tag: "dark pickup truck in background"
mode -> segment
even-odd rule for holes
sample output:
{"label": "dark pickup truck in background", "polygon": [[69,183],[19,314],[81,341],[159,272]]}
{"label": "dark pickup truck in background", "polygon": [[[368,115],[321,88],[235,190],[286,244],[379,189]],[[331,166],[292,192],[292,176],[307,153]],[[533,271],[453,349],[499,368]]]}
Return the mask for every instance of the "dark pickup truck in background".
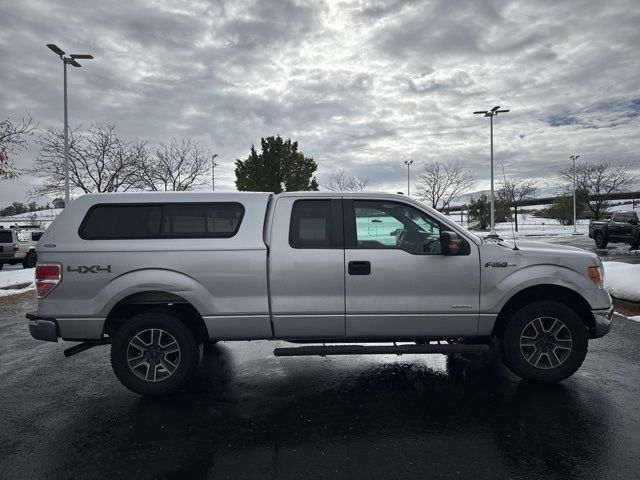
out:
{"label": "dark pickup truck in background", "polygon": [[592,221],[589,226],[589,237],[594,239],[597,248],[605,248],[609,242],[614,243],[625,243],[630,244],[632,248],[638,248],[640,243],[640,226],[638,220],[638,213],[634,211],[628,211],[624,212],[615,212],[609,221]]}

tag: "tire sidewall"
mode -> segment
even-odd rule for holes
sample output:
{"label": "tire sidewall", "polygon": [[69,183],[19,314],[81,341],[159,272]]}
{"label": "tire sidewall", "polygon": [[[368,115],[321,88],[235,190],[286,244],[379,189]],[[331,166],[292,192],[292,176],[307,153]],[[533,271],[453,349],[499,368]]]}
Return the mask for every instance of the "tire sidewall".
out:
{"label": "tire sidewall", "polygon": [[605,241],[604,234],[598,231],[595,235],[595,242],[597,247],[600,248],[606,248],[606,246],[607,242]]}
{"label": "tire sidewall", "polygon": [[37,261],[37,257],[35,252],[28,252],[23,262],[23,268],[34,268],[36,265]]}
{"label": "tire sidewall", "polygon": [[[576,312],[566,305],[556,301],[537,301],[521,308],[514,314],[505,329],[502,341],[505,364],[516,374],[525,380],[542,382],[564,380],[573,374],[582,364],[587,352],[588,342],[588,337],[585,325]],[[534,319],[545,316],[560,319],[568,328],[572,337],[572,350],[569,356],[560,366],[549,369],[541,369],[529,364],[522,353],[520,346],[520,336],[525,327]]]}
{"label": "tire sidewall", "polygon": [[[136,315],[123,324],[114,335],[111,347],[111,361],[114,372],[123,385],[138,394],[154,396],[165,395],[179,391],[188,381],[194,373],[199,361],[199,347],[190,329],[177,317],[169,313],[160,311],[153,311]],[[156,382],[150,382],[137,377],[129,367],[127,360],[127,352],[130,340],[142,331],[151,328],[160,328],[173,335],[181,349],[179,365],[175,372],[167,379]]]}

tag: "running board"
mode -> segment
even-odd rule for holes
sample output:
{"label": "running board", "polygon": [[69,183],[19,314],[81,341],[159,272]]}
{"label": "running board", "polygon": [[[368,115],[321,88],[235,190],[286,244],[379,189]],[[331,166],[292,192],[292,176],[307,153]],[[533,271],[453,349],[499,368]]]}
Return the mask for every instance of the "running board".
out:
{"label": "running board", "polygon": [[64,350],[63,353],[65,357],[70,357],[77,354],[97,346],[109,344],[111,343],[110,339],[101,339],[103,340],[87,341],[83,342],[72,346]]}
{"label": "running board", "polygon": [[375,345],[371,346],[363,345],[343,345],[288,347],[274,349],[274,355],[278,357],[283,356],[312,356],[317,355],[321,356],[334,355],[353,355],[376,354],[394,354],[398,355],[407,354],[444,354],[467,353],[484,353],[490,351],[490,346],[486,344],[436,344],[414,345]]}

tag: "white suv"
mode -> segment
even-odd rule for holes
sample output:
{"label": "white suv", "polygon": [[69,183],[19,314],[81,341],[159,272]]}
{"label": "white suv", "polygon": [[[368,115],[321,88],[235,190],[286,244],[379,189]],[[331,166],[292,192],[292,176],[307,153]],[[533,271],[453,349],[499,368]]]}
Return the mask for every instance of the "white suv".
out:
{"label": "white suv", "polygon": [[37,261],[36,245],[45,231],[41,229],[32,227],[16,227],[6,228],[0,227],[0,270],[6,264],[22,264],[24,268],[35,268]]}

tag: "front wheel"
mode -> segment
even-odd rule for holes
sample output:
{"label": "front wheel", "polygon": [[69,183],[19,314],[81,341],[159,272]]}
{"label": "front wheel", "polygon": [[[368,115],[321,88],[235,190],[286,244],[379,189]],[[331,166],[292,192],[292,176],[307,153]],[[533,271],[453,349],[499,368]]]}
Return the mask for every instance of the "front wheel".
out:
{"label": "front wheel", "polygon": [[505,328],[502,341],[505,364],[516,374],[527,381],[552,382],[564,380],[577,371],[586,356],[588,341],[587,331],[584,324],[578,315],[565,304],[554,301],[538,301],[523,307],[515,313]]}
{"label": "front wheel", "polygon": [[126,322],[115,332],[111,348],[111,361],[114,372],[123,385],[134,392],[144,395],[157,396],[173,393],[181,389],[193,375],[199,362],[200,350],[192,332],[179,318],[167,312],[153,311],[136,315]]}
{"label": "front wheel", "polygon": [[597,232],[594,234],[594,238],[596,246],[596,247],[602,249],[606,248],[606,247],[608,243],[605,239],[604,234],[601,232]]}

